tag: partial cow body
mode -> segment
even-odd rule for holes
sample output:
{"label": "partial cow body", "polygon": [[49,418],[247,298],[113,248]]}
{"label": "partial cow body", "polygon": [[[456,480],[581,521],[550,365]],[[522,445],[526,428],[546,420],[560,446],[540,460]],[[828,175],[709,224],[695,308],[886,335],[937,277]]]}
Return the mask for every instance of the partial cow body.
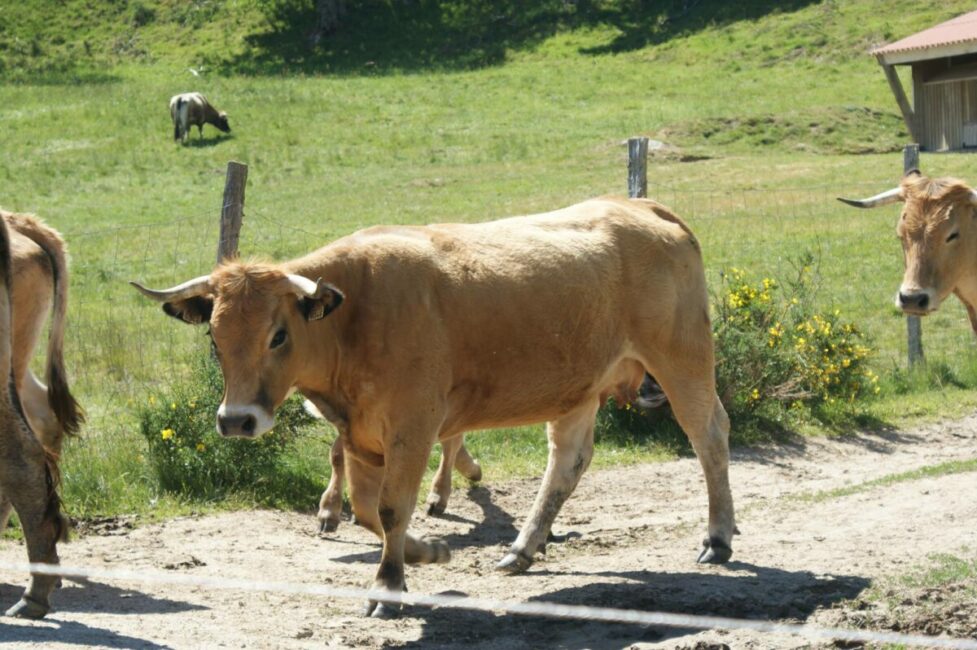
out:
{"label": "partial cow body", "polygon": [[[11,261],[13,272],[11,280],[11,298],[13,305],[13,347],[12,370],[19,398],[29,425],[51,457],[56,460],[60,455],[64,436],[76,434],[84,419],[83,412],[69,390],[63,354],[63,344],[67,314],[68,288],[68,273],[65,244],[58,233],[33,215],[13,213],[0,209],[0,217],[8,226]],[[48,338],[45,372],[46,386],[30,370],[31,358],[53,307],[53,312]],[[11,503],[0,494],[0,532],[5,528],[11,511]]]}
{"label": "partial cow body", "polygon": [[952,178],[931,179],[915,171],[906,175],[899,186],[870,198],[861,200],[839,199],[856,207],[867,208],[899,203],[904,204],[896,230],[903,247],[905,270],[903,280],[895,298],[896,306],[908,314],[925,315],[936,311],[949,295],[956,295],[966,307],[972,328],[977,335],[977,192],[962,181]]}
{"label": "partial cow body", "polygon": [[[67,534],[67,523],[60,511],[60,501],[56,490],[58,469],[31,430],[22,410],[14,382],[2,381],[0,385],[0,490],[18,513],[23,528],[30,563],[58,563],[56,544]],[[12,367],[11,266],[10,236],[4,219],[0,219],[0,374],[9,378]],[[49,596],[57,581],[57,576],[34,574],[21,600],[7,611],[6,615],[33,618],[43,617],[49,610]]]}
{"label": "partial cow body", "polygon": [[174,127],[174,139],[186,144],[189,137],[190,127],[196,125],[198,129],[198,136],[202,139],[202,128],[205,123],[209,123],[223,132],[227,133],[231,131],[226,114],[214,108],[204,96],[198,92],[180,93],[172,97],[169,103],[169,108]]}
{"label": "partial cow body", "polygon": [[[549,213],[476,224],[446,224],[417,227],[375,227],[352,234],[302,258],[279,264],[227,263],[207,275],[166,291],[140,290],[162,303],[167,314],[192,323],[209,322],[227,388],[217,418],[222,434],[253,437],[272,427],[274,411],[294,387],[315,403],[340,429],[352,507],[358,521],[385,541],[375,587],[396,591],[404,589],[404,563],[447,561],[450,552],[442,541],[417,539],[406,532],[431,447],[472,430],[547,422],[549,461],[533,510],[499,569],[512,573],[526,570],[545,541],[553,521],[591,460],[596,410],[612,395],[620,404],[633,397],[647,369],[658,379],[704,468],[709,496],[709,535],[699,561],[724,563],[730,556],[735,523],[728,481],[728,418],[715,392],[714,355],[707,292],[698,242],[687,227],[667,209],[651,200],[600,198]],[[373,602],[367,610],[377,616],[391,613],[390,607]]]}

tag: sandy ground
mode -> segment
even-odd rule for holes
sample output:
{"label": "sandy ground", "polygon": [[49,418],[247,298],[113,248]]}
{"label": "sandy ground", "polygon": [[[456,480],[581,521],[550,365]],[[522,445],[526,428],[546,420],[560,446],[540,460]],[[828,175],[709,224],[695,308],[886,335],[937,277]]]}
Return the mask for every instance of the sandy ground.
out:
{"label": "sandy ground", "polygon": [[[731,478],[741,534],[734,540],[734,558],[726,567],[698,566],[694,562],[706,524],[705,484],[695,458],[587,473],[553,527],[558,539],[525,575],[510,577],[492,569],[511,543],[539,485],[538,478],[456,490],[446,516],[435,519],[416,512],[412,532],[442,536],[454,554],[449,564],[407,568],[411,593],[452,593],[502,600],[531,601],[832,624],[848,621],[837,605],[859,596],[876,578],[902,573],[922,564],[935,552],[974,557],[977,477],[974,472],[905,481],[823,499],[795,498],[947,461],[977,458],[977,415],[916,430],[861,434],[839,440],[800,440],[773,448],[734,451]],[[0,641],[4,648],[238,648],[407,647],[509,650],[527,648],[812,648],[812,642],[796,637],[545,619],[408,606],[396,621],[361,618],[362,602],[309,596],[68,579],[52,598],[55,609],[43,622],[2,619]],[[134,529],[124,521],[107,521],[61,548],[65,565],[141,569],[189,575],[350,587],[369,586],[379,557],[377,540],[347,521],[330,537],[319,537],[313,515],[256,511],[180,519]],[[0,603],[7,607],[18,599],[25,577],[5,572],[0,581]],[[20,543],[0,542],[0,562],[22,562],[26,556]]]}

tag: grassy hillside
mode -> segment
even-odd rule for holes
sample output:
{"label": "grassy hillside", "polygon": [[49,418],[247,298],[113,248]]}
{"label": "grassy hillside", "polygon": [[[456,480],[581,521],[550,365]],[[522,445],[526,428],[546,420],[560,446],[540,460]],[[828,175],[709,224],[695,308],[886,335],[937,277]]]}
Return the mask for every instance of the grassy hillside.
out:
{"label": "grassy hillside", "polygon": [[[731,265],[779,278],[799,252],[815,251],[821,260],[822,300],[867,328],[881,351],[877,368],[892,380],[880,417],[963,408],[976,402],[964,388],[977,384],[965,315],[954,303],[924,324],[934,381],[910,378],[903,372],[904,320],[889,306],[902,270],[891,210],[857,214],[833,200],[836,195],[875,193],[899,179],[905,131],[881,71],[866,51],[873,44],[898,38],[972,8],[957,0],[924,7],[905,1],[745,2],[543,2],[528,13],[504,2],[352,2],[343,29],[311,48],[308,38],[311,3],[217,0],[110,3],[71,0],[24,3],[0,0],[0,206],[39,213],[65,234],[73,255],[73,297],[67,362],[91,418],[85,440],[71,447],[68,470],[88,476],[65,483],[98,512],[100,493],[127,492],[134,503],[145,499],[141,445],[131,443],[132,409],[151,386],[185,375],[188,358],[205,350],[203,332],[168,320],[125,285],[130,278],[163,286],[209,271],[214,259],[225,162],[245,161],[250,168],[241,251],[276,258],[297,254],[367,224],[471,220],[553,209],[594,195],[625,191],[625,138],[644,133],[666,143],[650,160],[649,192],[686,217],[703,242],[710,278]],[[231,135],[210,129],[186,147],[173,144],[167,106],[170,95],[194,88],[230,115]],[[540,435],[517,433],[508,447],[527,472],[540,469],[545,448]],[[923,155],[924,170],[974,179],[974,159],[967,155]],[[482,456],[501,453],[488,436],[478,449]],[[488,458],[489,478],[508,461]]]}

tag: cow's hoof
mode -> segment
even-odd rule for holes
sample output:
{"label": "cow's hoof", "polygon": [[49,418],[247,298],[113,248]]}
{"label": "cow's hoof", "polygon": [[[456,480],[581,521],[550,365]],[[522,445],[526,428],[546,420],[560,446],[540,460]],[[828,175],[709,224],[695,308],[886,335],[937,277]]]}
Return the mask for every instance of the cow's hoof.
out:
{"label": "cow's hoof", "polygon": [[465,478],[472,482],[476,483],[482,481],[482,470],[479,464],[476,461],[471,468],[466,468],[469,470],[464,474]]}
{"label": "cow's hoof", "polygon": [[338,528],[339,522],[339,518],[330,516],[324,517],[319,516],[319,533],[322,534],[335,532]]}
{"label": "cow's hoof", "polygon": [[729,561],[732,555],[732,549],[724,542],[718,538],[708,538],[703,541],[703,549],[699,555],[697,561],[700,564],[723,564]]}
{"label": "cow's hoof", "polygon": [[428,537],[426,536],[421,539],[428,547],[430,551],[430,558],[427,563],[446,563],[450,561],[451,554],[448,544],[442,539],[435,537]]}
{"label": "cow's hoof", "polygon": [[386,603],[374,601],[368,601],[364,614],[368,617],[387,620],[397,618],[400,613],[401,605],[397,603]]}
{"label": "cow's hoof", "polygon": [[5,614],[8,616],[32,619],[42,619],[49,611],[49,607],[23,596],[19,602],[7,610]]}
{"label": "cow's hoof", "polygon": [[496,569],[509,574],[514,575],[525,572],[532,564],[532,560],[521,553],[514,553],[510,552],[496,565]]}
{"label": "cow's hoof", "polygon": [[446,503],[442,501],[435,495],[431,495],[428,501],[427,514],[429,516],[440,516],[444,514],[446,510]]}

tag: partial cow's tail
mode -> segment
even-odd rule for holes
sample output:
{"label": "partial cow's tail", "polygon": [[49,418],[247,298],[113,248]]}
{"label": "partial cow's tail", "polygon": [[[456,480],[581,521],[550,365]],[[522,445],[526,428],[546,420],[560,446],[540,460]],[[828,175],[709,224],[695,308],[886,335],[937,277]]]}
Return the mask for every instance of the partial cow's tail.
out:
{"label": "partial cow's tail", "polygon": [[49,257],[53,273],[54,293],[53,310],[47,352],[46,380],[49,404],[64,433],[68,435],[76,434],[84,420],[83,411],[69,389],[65,368],[63,346],[66,325],[68,298],[68,269],[65,243],[59,234],[36,218],[12,214],[9,218],[11,227],[38,245]]}
{"label": "partial cow's tail", "polygon": [[12,355],[11,346],[12,334],[11,293],[10,287],[11,281],[11,251],[9,233],[4,219],[0,219],[0,376],[6,384],[9,397],[16,410],[21,410],[12,373]]}

